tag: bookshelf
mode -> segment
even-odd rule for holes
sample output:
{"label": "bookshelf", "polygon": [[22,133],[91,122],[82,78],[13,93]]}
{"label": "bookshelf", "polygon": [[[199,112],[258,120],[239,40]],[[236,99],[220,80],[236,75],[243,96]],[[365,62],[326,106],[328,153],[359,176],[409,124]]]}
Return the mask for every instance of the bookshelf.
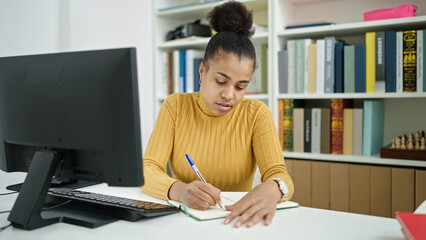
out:
{"label": "bookshelf", "polygon": [[[336,1],[321,0],[241,0],[253,12],[255,23],[268,25],[268,32],[257,32],[253,38],[255,44],[268,44],[267,92],[262,94],[247,94],[246,97],[262,100],[269,106],[276,122],[278,121],[278,99],[299,99],[309,101],[327,101],[334,98],[352,99],[359,101],[374,99],[383,99],[385,104],[384,143],[390,143],[391,139],[404,133],[414,132],[426,128],[426,93],[346,93],[324,94],[280,94],[278,90],[278,60],[277,53],[284,49],[288,40],[304,38],[320,39],[329,36],[334,36],[350,44],[357,44],[365,42],[365,32],[375,31],[421,29],[426,29],[426,2],[422,0],[412,0],[408,2],[401,0],[342,0]],[[206,23],[205,17],[212,8],[222,1],[208,1],[196,4],[187,4],[192,1],[169,1],[155,1],[154,10],[155,14],[154,21],[155,30],[154,43],[154,77],[155,95],[154,104],[155,118],[165,97],[161,92],[164,70],[163,53],[179,49],[204,49],[210,39],[195,37],[170,41],[164,41],[167,32],[174,29],[178,26],[199,19]],[[341,155],[283,152],[284,158],[337,162],[422,168],[426,168],[426,161],[390,159],[382,159],[377,156],[366,157]],[[417,17],[384,20],[363,22],[363,12],[385,8],[393,8],[407,3],[418,6]],[[333,21],[336,25],[302,28],[285,30],[285,26],[320,21]]]}

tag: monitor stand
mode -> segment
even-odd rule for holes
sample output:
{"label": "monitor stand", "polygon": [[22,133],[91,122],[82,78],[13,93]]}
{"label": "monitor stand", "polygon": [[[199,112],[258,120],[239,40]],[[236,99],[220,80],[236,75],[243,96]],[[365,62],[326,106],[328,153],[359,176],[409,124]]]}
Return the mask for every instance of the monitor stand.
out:
{"label": "monitor stand", "polygon": [[[62,208],[61,211],[70,212],[72,213],[67,215],[67,214],[55,216],[47,216],[50,214],[42,214],[42,208],[46,198],[48,190],[51,184],[51,180],[62,157],[60,153],[53,151],[39,151],[34,154],[33,159],[22,187],[8,218],[13,227],[29,230],[32,230],[60,222],[64,222],[89,227],[97,227],[118,220],[118,218],[111,217],[100,214],[92,214],[94,216],[89,216],[90,214],[81,211],[79,212],[72,209]],[[81,216],[86,214],[87,217],[81,217]]]}

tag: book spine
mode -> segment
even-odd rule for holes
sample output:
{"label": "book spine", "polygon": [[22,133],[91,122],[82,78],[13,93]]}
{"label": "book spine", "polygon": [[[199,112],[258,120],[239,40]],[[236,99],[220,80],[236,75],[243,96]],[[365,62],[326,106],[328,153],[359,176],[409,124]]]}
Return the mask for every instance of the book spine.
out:
{"label": "book spine", "polygon": [[189,92],[194,92],[194,81],[193,77],[194,66],[193,61],[195,57],[195,50],[189,49],[187,50],[186,51],[186,62],[185,60],[186,66],[186,82],[185,80],[186,86],[186,92],[191,93]]}
{"label": "book spine", "polygon": [[288,81],[287,83],[288,77],[288,70],[287,72],[288,65],[287,60],[288,62],[288,55],[287,57],[288,52],[287,50],[283,50],[278,52],[278,58],[279,78],[279,93],[288,93]]}
{"label": "book spine", "polygon": [[352,100],[346,99],[331,99],[331,154],[343,154],[343,113],[345,108],[350,107],[350,101]]}
{"label": "book spine", "polygon": [[354,108],[353,111],[353,146],[352,151],[353,149],[353,155],[362,155],[362,143],[363,123],[363,109],[361,108]]}
{"label": "book spine", "polygon": [[416,54],[417,50],[416,45],[416,41],[417,31],[413,31],[404,31],[403,34],[403,92],[416,92],[416,79],[417,81],[416,72],[416,63],[417,59]]}
{"label": "book spine", "polygon": [[367,32],[365,36],[366,58],[366,93],[375,93],[375,83],[376,79],[375,78],[376,75],[375,70],[376,72],[375,65],[376,60],[375,53],[375,43],[376,33],[374,32]]}
{"label": "book spine", "polygon": [[321,147],[320,142],[321,144],[321,109],[319,108],[312,108],[311,113],[312,124],[311,137],[311,152],[314,153],[320,153]]}
{"label": "book spine", "polygon": [[290,40],[288,41],[287,41],[288,61],[288,93],[294,93],[295,91],[295,42],[296,44],[295,40]]}
{"label": "book spine", "polygon": [[317,41],[317,73],[316,77],[317,81],[316,83],[317,91],[318,94],[323,94],[324,92],[324,77],[325,57],[325,40],[323,39],[321,39]]}
{"label": "book spine", "polygon": [[343,154],[346,155],[353,155],[353,135],[354,137],[353,128],[353,113],[354,113],[352,108],[347,108],[343,110]]}
{"label": "book spine", "polygon": [[399,32],[396,32],[396,77],[396,92],[398,93],[402,93],[403,91],[403,32],[401,31],[397,31]]}
{"label": "book spine", "polygon": [[303,152],[304,150],[304,108],[294,108],[293,111],[293,151],[296,152]]}
{"label": "book spine", "polygon": [[296,39],[295,56],[295,93],[304,93],[304,55],[305,57],[304,49],[304,45],[305,39],[298,39],[297,41]]}
{"label": "book spine", "polygon": [[289,152],[293,151],[293,116],[294,100],[292,99],[284,99],[284,151],[289,151]]}
{"label": "book spine", "polygon": [[268,92],[268,60],[267,62],[268,56],[268,44],[262,44],[261,47],[261,88],[261,92],[265,94]]}
{"label": "book spine", "polygon": [[423,55],[423,50],[424,52],[423,45],[423,38],[424,38],[423,34],[423,30],[418,30],[417,33],[417,74],[417,87],[416,85],[417,92],[423,92],[423,68],[423,60],[424,62]]}
{"label": "book spine", "polygon": [[396,59],[396,31],[386,31],[385,34],[385,84],[386,92],[396,92]]}
{"label": "book spine", "polygon": [[363,148],[362,146],[364,156],[369,156],[380,153],[380,149],[383,145],[383,133],[384,111],[384,102],[381,100],[364,100],[363,127]]}
{"label": "book spine", "polygon": [[308,70],[308,93],[315,94],[316,92],[316,78],[317,58],[317,44],[314,43],[309,46],[309,51]]}
{"label": "book spine", "polygon": [[314,41],[311,39],[305,39],[304,46],[304,93],[307,94],[309,90],[309,53],[310,55],[309,51],[310,45],[313,44]]}
{"label": "book spine", "polygon": [[354,93],[355,91],[355,46],[353,45],[347,45],[349,46],[344,46],[344,75],[344,85],[343,83],[345,93]]}
{"label": "book spine", "polygon": [[365,46],[364,44],[360,44],[355,46],[355,92],[358,93],[365,93],[365,85],[366,81],[365,80],[366,74],[365,70],[366,66],[365,61],[365,54],[366,54],[365,50]]}
{"label": "book spine", "polygon": [[174,50],[173,53],[173,70],[174,92],[181,92],[180,86],[181,88],[180,81],[180,51],[178,50]]}
{"label": "book spine", "polygon": [[330,145],[331,143],[331,130],[330,132],[331,126],[331,119],[330,108],[321,108],[321,121],[320,119],[321,125],[321,131],[320,138],[321,136],[320,145],[320,152],[325,154],[329,154],[331,149]]}
{"label": "book spine", "polygon": [[376,73],[375,92],[378,93],[384,93],[385,91],[385,67],[386,61],[385,43],[386,45],[385,37],[385,33],[386,32],[382,31],[380,32],[376,32],[376,60],[375,58],[376,66]]}
{"label": "book spine", "polygon": [[304,152],[311,152],[311,145],[312,125],[312,118],[311,114],[312,112],[311,108],[305,108],[304,115]]}
{"label": "book spine", "polygon": [[334,74],[335,70],[335,50],[336,38],[334,37],[326,37],[325,40],[325,58],[324,81],[324,93],[334,93],[335,78]]}
{"label": "book spine", "polygon": [[186,92],[186,50],[179,50],[179,65],[180,63],[179,77],[180,91],[184,93]]}
{"label": "book spine", "polygon": [[344,72],[343,65],[343,54],[344,42],[340,41],[336,43],[335,48],[335,92],[338,93],[343,93],[344,91],[344,85],[343,76]]}
{"label": "book spine", "polygon": [[278,101],[278,134],[281,150],[282,152],[284,149],[284,100],[280,99]]}

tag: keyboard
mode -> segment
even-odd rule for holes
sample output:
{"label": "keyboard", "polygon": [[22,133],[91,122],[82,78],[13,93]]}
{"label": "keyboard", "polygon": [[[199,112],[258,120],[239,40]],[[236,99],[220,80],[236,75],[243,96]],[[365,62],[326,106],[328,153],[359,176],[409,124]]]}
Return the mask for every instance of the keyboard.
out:
{"label": "keyboard", "polygon": [[165,215],[180,211],[177,207],[151,202],[131,199],[96,193],[89,192],[66,188],[49,188],[48,195],[55,198],[59,198],[67,200],[73,200],[69,203],[82,203],[90,207],[87,209],[97,208],[101,211],[108,211],[109,213],[113,213],[121,219],[131,221],[136,221],[144,217],[151,217]]}

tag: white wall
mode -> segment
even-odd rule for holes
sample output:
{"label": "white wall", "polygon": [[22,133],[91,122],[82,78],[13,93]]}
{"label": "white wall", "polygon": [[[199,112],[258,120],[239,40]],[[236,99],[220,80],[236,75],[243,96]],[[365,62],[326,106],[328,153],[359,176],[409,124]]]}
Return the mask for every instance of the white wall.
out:
{"label": "white wall", "polygon": [[153,109],[153,86],[152,81],[153,77],[152,26],[152,2],[136,0],[25,0],[0,0],[0,56],[20,55],[53,52],[129,47],[137,47],[139,89],[143,147],[145,149],[154,124]]}

